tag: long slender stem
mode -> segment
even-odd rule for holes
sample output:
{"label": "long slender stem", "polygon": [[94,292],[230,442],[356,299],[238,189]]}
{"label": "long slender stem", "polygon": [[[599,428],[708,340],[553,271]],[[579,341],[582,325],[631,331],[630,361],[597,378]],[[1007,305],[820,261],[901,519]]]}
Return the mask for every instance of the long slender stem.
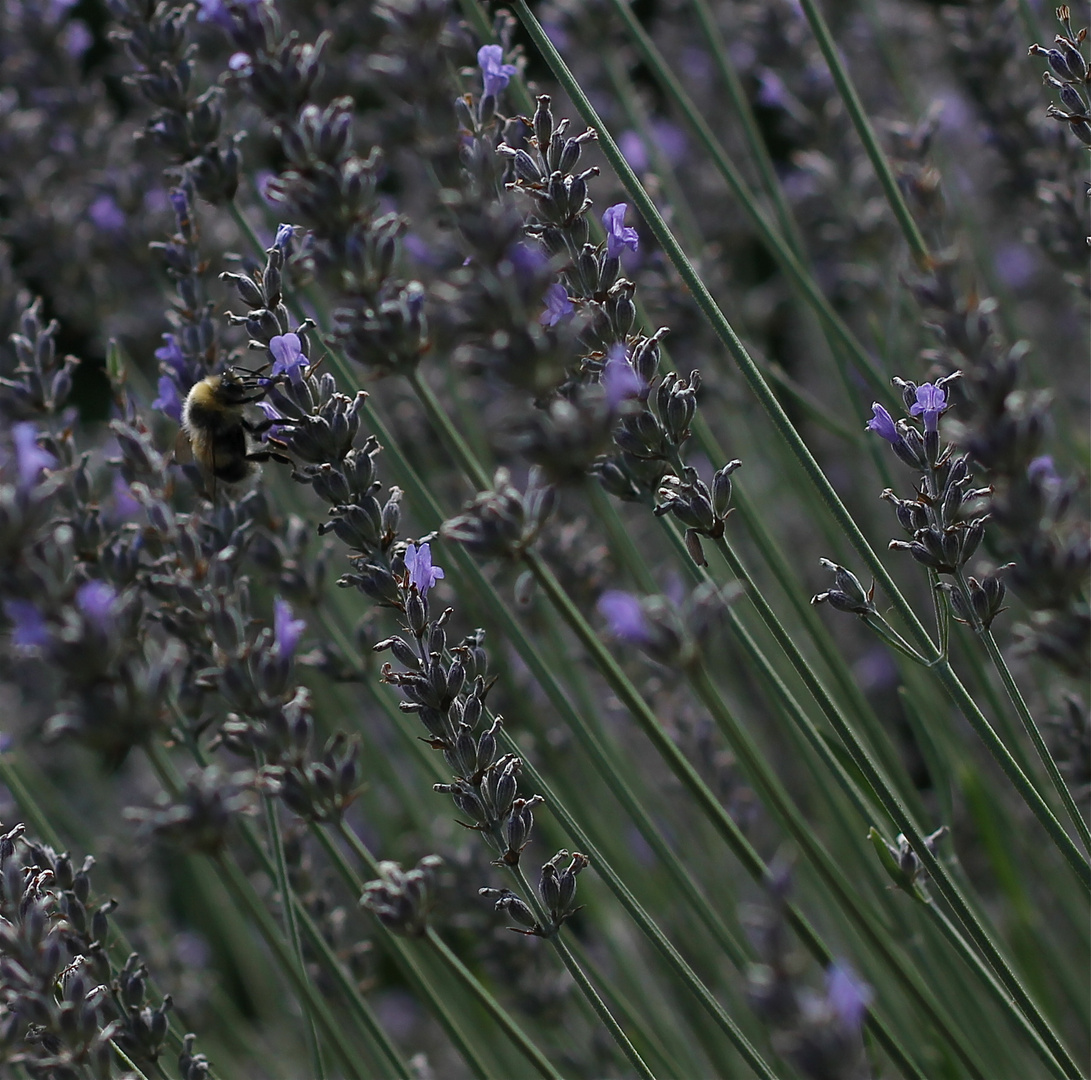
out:
{"label": "long slender stem", "polygon": [[907,205],[846,68],[840,57],[825,20],[815,0],[800,0],[801,6],[808,21],[852,122],[863,145],[888,202],[917,264],[922,268],[930,265],[931,255]]}
{"label": "long slender stem", "polygon": [[540,1075],[548,1080],[561,1080],[560,1075],[537,1047],[481,984],[442,940],[433,928],[429,927],[425,934],[425,939],[441,959],[456,975],[461,982],[479,1002],[519,1049]]}
{"label": "long slender stem", "polygon": [[[276,881],[282,904],[286,932],[300,970],[305,979],[307,976],[296,913],[296,904],[288,873],[279,819],[273,797],[267,794],[263,798],[264,809],[270,849],[273,854]],[[315,1078],[323,1078],[325,1074],[314,1017],[304,1003],[304,1010],[306,1019],[305,1032]]]}
{"label": "long slender stem", "polygon": [[345,1039],[342,1026],[333,1016],[325,1002],[311,983],[299,970],[275,923],[261,901],[255,896],[249,883],[238,867],[221,855],[212,859],[225,886],[236,902],[252,921],[267,945],[276,957],[279,965],[294,985],[296,991],[306,1002],[318,1022],[347,1076],[367,1080],[368,1076],[358,1053]]}
{"label": "long slender stem", "polygon": [[1091,830],[1075,801],[1031,713],[991,632],[985,629],[978,634],[1004,686],[1011,703],[1034,747],[1069,817],[1076,829],[1084,849],[1091,853]]}
{"label": "long slender stem", "polygon": [[918,897],[918,901],[924,905],[936,926],[966,964],[986,987],[996,1003],[1006,1014],[1011,1016],[1044,1064],[1058,1080],[1071,1080],[1072,1075],[1056,1059],[1038,1032],[1028,1021],[1020,1010],[1011,1008],[1011,1002],[1008,994],[992,972],[947,916],[931,898],[923,899]]}
{"label": "long slender stem", "polygon": [[[766,799],[790,833],[849,911],[855,907],[846,883],[840,880],[828,858],[824,856],[807,822],[793,804],[786,791],[766,764],[749,735],[728,711],[704,667],[700,665],[692,668],[692,680],[697,691]],[[960,917],[1020,1008],[1056,1057],[1070,1068],[1076,1068],[1074,1061],[994,943],[980,925],[949,879],[944,876],[944,897],[953,898]],[[872,928],[861,909],[857,920],[868,934],[883,933]],[[921,842],[922,849],[927,850],[927,844]]]}
{"label": "long slender stem", "polygon": [[[562,939],[561,931],[549,935],[549,942],[601,1022],[637,1073],[646,1080],[655,1080],[654,1075],[631,1042]],[[526,878],[521,867],[514,865],[511,869],[521,887],[523,894],[532,904],[543,925],[548,919],[539,902],[537,895]]]}
{"label": "long slender stem", "polygon": [[[379,1022],[338,960],[321,932],[294,892],[290,891],[284,896],[292,903],[296,920],[306,934],[310,945],[320,957],[328,974],[339,987],[343,996],[383,1063],[386,1075],[402,1080],[408,1080],[409,1070]],[[153,743],[147,749],[148,758],[166,791],[176,798],[181,790],[181,785],[169,758],[161,746]],[[251,824],[242,819],[237,823],[240,834],[270,880],[276,881],[276,870],[273,860],[263,846]],[[204,768],[207,762],[193,739],[186,739],[186,745],[198,766]],[[303,979],[310,985],[305,972],[301,972]]]}

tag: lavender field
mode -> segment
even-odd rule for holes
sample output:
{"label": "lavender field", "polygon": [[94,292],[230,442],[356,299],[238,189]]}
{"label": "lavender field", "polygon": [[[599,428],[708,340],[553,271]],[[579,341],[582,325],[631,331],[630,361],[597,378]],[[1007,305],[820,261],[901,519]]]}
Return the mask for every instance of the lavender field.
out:
{"label": "lavender field", "polygon": [[513,0],[4,0],[0,7],[0,1077],[16,1080],[629,1080],[1077,1080],[1091,1056],[1091,655],[1089,463],[1089,58],[1083,12],[1027,0]]}

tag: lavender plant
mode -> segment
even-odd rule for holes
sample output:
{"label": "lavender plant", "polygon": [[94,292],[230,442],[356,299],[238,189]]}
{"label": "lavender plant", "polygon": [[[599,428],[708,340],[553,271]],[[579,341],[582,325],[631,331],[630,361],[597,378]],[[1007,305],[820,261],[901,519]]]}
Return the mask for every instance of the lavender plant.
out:
{"label": "lavender plant", "polygon": [[[15,1077],[524,1077],[1002,1078],[1086,1076],[1091,830],[1088,826],[1086,371],[1073,345],[1088,328],[1076,183],[1089,144],[1087,36],[1063,7],[1052,47],[1030,9],[912,4],[622,4],[401,0],[317,6],[287,0],[8,4],[0,18],[0,417],[0,701],[0,1059]],[[1042,101],[1027,46],[1060,104]]]}

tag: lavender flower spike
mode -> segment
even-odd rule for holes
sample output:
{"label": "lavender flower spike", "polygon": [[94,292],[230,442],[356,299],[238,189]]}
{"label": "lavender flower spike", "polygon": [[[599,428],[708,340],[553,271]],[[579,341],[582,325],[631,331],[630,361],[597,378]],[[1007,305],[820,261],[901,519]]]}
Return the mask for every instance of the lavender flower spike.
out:
{"label": "lavender flower spike", "polygon": [[916,403],[910,408],[910,415],[919,416],[923,414],[926,433],[935,433],[938,428],[938,418],[948,407],[944,389],[937,385],[930,383],[925,383],[916,388]]}
{"label": "lavender flower spike", "polygon": [[608,208],[602,215],[602,222],[607,233],[607,257],[612,258],[619,258],[624,248],[629,247],[634,253],[638,250],[639,237],[635,228],[624,225],[624,220],[628,207],[626,203],[619,203]]}
{"label": "lavender flower spike", "polygon": [[898,446],[903,439],[898,431],[892,418],[886,409],[880,403],[872,403],[873,416],[866,425],[866,430],[874,431],[893,445]]}
{"label": "lavender flower spike", "polygon": [[417,547],[413,542],[408,545],[404,557],[405,566],[409,576],[410,584],[416,587],[423,598],[436,581],[445,577],[445,572],[441,567],[433,566],[431,557],[430,544],[426,542]]}
{"label": "lavender flower spike", "polygon": [[501,45],[484,45],[478,50],[477,59],[483,75],[484,96],[496,96],[506,88],[512,76],[518,74],[518,68],[513,65],[503,63],[503,50]]}

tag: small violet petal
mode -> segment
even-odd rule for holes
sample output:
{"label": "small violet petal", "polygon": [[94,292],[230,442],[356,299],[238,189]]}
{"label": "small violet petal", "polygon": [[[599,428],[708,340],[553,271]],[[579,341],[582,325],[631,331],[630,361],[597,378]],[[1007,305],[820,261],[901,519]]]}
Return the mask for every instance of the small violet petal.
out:
{"label": "small violet petal", "polygon": [[48,468],[56,464],[54,456],[37,444],[38,429],[31,421],[15,424],[12,430],[12,439],[14,444],[19,485],[23,489],[31,488],[37,481],[42,468]]}
{"label": "small violet petal", "polygon": [[279,657],[291,657],[306,626],[306,621],[294,619],[291,606],[288,602],[278,597],[274,604],[274,633],[275,643],[274,650]]}
{"label": "small violet petal", "polygon": [[602,215],[602,221],[607,234],[607,255],[611,258],[619,258],[623,250],[627,247],[635,253],[638,249],[639,237],[635,228],[624,225],[624,220],[628,207],[626,203],[619,203],[608,208]]}
{"label": "small violet petal", "polygon": [[434,586],[437,581],[445,577],[445,571],[440,566],[433,566],[431,557],[430,544],[426,542],[418,546],[412,543],[408,544],[404,557],[405,566],[409,576],[410,584],[416,586],[421,596],[425,596],[430,588]]}
{"label": "small violet petal", "polygon": [[873,431],[895,446],[901,442],[902,437],[898,431],[892,418],[886,409],[880,403],[872,403],[873,416],[867,423],[866,430]]}
{"label": "small violet petal", "polygon": [[544,297],[545,309],[539,317],[539,323],[550,328],[573,314],[574,308],[565,288],[560,283],[555,283],[547,289]]}
{"label": "small violet petal", "polygon": [[639,599],[631,594],[618,590],[607,590],[598,598],[597,609],[606,621],[612,634],[622,640],[635,644],[646,641],[648,637],[648,628]]}
{"label": "small violet petal", "polygon": [[89,622],[101,631],[105,631],[109,628],[117,596],[116,590],[106,582],[98,581],[89,581],[79,587],[76,594],[76,606]]}
{"label": "small violet petal", "polygon": [[161,375],[158,380],[158,397],[151,403],[153,408],[163,413],[176,422],[180,422],[183,404],[175,380],[168,375]]}
{"label": "small violet petal", "polygon": [[16,648],[25,649],[43,647],[49,643],[49,636],[45,620],[38,608],[30,601],[15,599],[3,601],[4,612],[12,624],[12,643]]}
{"label": "small violet petal", "polygon": [[511,77],[517,74],[518,70],[516,66],[503,63],[503,50],[501,45],[484,45],[478,50],[477,59],[483,75],[484,96],[496,96],[507,87]]}

